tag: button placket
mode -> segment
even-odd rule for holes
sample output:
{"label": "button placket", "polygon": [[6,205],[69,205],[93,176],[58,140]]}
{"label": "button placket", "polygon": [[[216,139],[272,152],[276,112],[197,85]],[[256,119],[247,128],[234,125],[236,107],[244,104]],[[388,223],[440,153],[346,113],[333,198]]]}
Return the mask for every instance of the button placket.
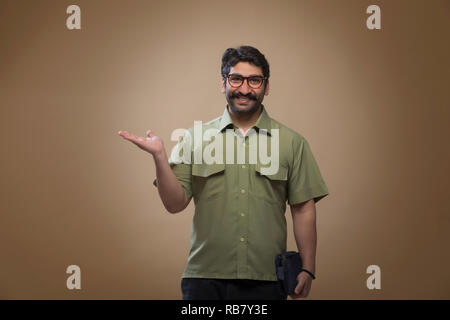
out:
{"label": "button placket", "polygon": [[[238,278],[248,276],[248,244],[249,246],[248,237],[248,213],[248,207],[249,203],[248,194],[249,178],[248,165],[244,164],[237,164],[238,182],[239,189],[238,204],[238,233],[239,231],[238,240],[238,259],[237,268]],[[243,143],[245,143],[245,153],[248,154],[248,146],[246,137],[243,137]]]}

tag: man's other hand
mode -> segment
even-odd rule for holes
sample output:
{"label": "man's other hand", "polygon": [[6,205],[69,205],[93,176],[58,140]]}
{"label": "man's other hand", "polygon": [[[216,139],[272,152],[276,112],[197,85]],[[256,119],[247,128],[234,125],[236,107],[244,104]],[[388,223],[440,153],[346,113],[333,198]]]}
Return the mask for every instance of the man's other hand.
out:
{"label": "man's other hand", "polygon": [[297,285],[294,291],[295,294],[290,296],[293,299],[298,299],[305,298],[307,297],[309,293],[311,288],[312,280],[311,276],[305,272],[300,272],[297,277]]}
{"label": "man's other hand", "polygon": [[163,142],[161,138],[153,134],[151,130],[148,130],[145,138],[143,137],[137,136],[133,134],[126,131],[119,131],[118,134],[125,139],[133,143],[143,150],[148,152],[154,156],[159,154],[164,151],[164,146]]}

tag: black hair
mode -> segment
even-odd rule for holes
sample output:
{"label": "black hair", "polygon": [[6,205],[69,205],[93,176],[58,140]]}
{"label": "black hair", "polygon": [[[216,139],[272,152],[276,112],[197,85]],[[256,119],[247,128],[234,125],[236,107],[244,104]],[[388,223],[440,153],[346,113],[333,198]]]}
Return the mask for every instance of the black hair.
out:
{"label": "black hair", "polygon": [[241,46],[236,48],[230,48],[226,49],[222,57],[222,64],[221,69],[222,77],[226,78],[230,71],[231,67],[235,66],[239,62],[248,62],[262,69],[263,75],[267,80],[270,75],[269,65],[264,55],[257,49],[253,47],[249,46]]}

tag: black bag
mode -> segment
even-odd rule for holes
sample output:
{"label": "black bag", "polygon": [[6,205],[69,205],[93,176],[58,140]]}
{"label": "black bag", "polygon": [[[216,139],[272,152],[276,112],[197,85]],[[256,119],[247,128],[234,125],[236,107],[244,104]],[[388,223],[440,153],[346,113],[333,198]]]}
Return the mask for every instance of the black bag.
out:
{"label": "black bag", "polygon": [[301,272],[302,268],[302,262],[299,252],[289,251],[284,253],[277,255],[275,260],[277,277],[281,287],[285,294],[290,295],[294,295],[294,290],[297,285],[297,275]]}

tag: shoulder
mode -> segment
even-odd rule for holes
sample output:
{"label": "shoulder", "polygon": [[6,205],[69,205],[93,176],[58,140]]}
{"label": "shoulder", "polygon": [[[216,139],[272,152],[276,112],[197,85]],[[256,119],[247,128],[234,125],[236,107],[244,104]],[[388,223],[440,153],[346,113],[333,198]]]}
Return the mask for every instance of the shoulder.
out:
{"label": "shoulder", "polygon": [[274,129],[278,129],[279,134],[279,138],[281,142],[285,142],[281,144],[283,144],[289,147],[300,147],[306,142],[306,138],[300,133],[276,120],[272,118],[271,117],[272,125],[272,130]]}

